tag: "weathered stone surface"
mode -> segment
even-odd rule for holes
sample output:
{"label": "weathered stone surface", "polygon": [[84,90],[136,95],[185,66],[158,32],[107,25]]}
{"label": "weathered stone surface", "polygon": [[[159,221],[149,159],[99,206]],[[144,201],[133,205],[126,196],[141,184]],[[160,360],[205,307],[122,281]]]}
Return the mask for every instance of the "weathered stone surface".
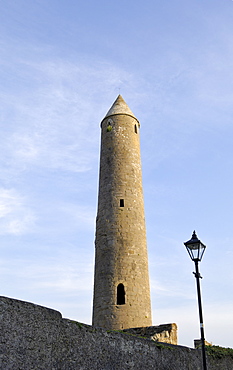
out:
{"label": "weathered stone surface", "polygon": [[156,326],[145,327],[137,328],[133,328],[122,330],[126,332],[136,335],[145,337],[153,340],[159,342],[167,343],[176,345],[178,344],[177,333],[177,325],[174,323],[170,324],[163,324]]}
{"label": "weathered stone surface", "polygon": [[[139,123],[121,96],[119,96],[101,123],[101,146],[98,209],[96,222],[94,298],[93,303],[93,325],[109,329],[122,329],[134,327],[150,326],[152,324],[148,267],[146,235],[140,152]],[[118,288],[120,284],[124,293],[124,303],[118,301]]]}
{"label": "weathered stone surface", "polygon": [[[125,333],[110,331],[93,327],[62,318],[59,312],[33,304],[4,297],[0,297],[0,369],[7,370],[125,370],[138,370],[146,369],[165,370],[202,370],[201,351],[173,345],[157,343],[151,340],[141,338]],[[233,369],[233,360],[228,357],[219,359],[208,358],[208,370],[228,370]]]}
{"label": "weathered stone surface", "polygon": [[[196,349],[201,347],[202,345],[202,340],[200,339],[194,339],[194,348],[196,348]],[[212,343],[209,342],[205,340],[205,345],[208,346],[212,346]]]}

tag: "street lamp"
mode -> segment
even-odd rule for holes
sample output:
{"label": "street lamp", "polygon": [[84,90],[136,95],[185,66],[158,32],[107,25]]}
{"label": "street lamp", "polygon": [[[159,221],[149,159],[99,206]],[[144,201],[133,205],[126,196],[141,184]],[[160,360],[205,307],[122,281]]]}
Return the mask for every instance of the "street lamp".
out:
{"label": "street lamp", "polygon": [[198,239],[196,234],[194,230],[192,237],[189,241],[185,242],[184,243],[185,246],[189,254],[190,258],[194,261],[195,265],[195,272],[193,272],[196,278],[197,287],[198,303],[199,310],[200,326],[201,337],[202,347],[203,369],[203,370],[207,370],[206,358],[205,349],[205,345],[204,328],[202,310],[201,296],[200,283],[200,279],[202,278],[199,272],[198,263],[202,259],[206,246]]}

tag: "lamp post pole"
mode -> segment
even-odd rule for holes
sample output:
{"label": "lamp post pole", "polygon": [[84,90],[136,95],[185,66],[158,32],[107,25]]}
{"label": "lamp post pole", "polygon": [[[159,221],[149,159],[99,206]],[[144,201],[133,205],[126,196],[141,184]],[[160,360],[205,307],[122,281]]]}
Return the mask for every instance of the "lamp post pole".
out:
{"label": "lamp post pole", "polygon": [[206,358],[205,343],[204,328],[203,319],[202,308],[201,295],[200,282],[200,278],[202,278],[199,272],[198,262],[197,258],[195,261],[194,259],[195,265],[195,270],[194,274],[196,278],[197,289],[198,301],[199,313],[200,325],[200,329],[202,346],[202,350],[203,366],[203,370],[207,370]]}
{"label": "lamp post pole", "polygon": [[185,242],[184,244],[188,252],[190,257],[195,264],[195,272],[193,273],[196,279],[197,288],[198,302],[200,325],[201,340],[202,346],[202,348],[203,370],[207,370],[206,355],[205,347],[204,326],[203,322],[202,305],[201,298],[200,279],[202,278],[199,271],[199,267],[198,262],[202,259],[206,246],[198,239],[196,234],[194,230],[192,237],[189,241]]}

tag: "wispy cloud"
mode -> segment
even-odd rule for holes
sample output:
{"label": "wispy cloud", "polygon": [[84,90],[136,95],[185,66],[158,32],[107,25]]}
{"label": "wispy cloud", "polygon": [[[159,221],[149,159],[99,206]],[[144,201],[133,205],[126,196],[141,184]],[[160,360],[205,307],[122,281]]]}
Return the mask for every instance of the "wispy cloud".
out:
{"label": "wispy cloud", "polygon": [[[51,59],[46,59],[36,62],[36,52],[34,58],[30,60],[22,56],[15,59],[11,64],[15,78],[18,82],[13,89],[8,89],[8,84],[3,84],[1,94],[2,102],[1,125],[2,134],[0,140],[2,157],[12,167],[24,170],[34,166],[78,172],[90,170],[94,158],[98,150],[99,138],[98,116],[100,121],[105,111],[101,102],[103,94],[115,89],[124,80],[131,79],[130,75],[125,71],[109,63],[98,61],[94,63],[92,61],[80,60],[73,62],[55,57]],[[2,80],[6,77],[2,71]],[[7,69],[7,65],[5,65],[5,74]]]}
{"label": "wispy cloud", "polygon": [[4,235],[5,234],[14,234],[18,235],[30,232],[31,227],[35,222],[36,217],[28,205],[26,199],[19,194],[16,190],[12,189],[8,189],[0,188],[0,234]]}

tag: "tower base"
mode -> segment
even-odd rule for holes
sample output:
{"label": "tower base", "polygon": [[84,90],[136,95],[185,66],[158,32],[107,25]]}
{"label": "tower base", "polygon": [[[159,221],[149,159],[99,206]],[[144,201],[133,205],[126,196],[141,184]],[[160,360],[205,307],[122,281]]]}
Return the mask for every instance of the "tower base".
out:
{"label": "tower base", "polygon": [[122,330],[125,332],[139,336],[143,336],[144,337],[149,338],[157,342],[161,342],[176,345],[178,344],[177,331],[177,326],[174,322],[169,324],[163,324],[156,326],[143,327],[126,329]]}

